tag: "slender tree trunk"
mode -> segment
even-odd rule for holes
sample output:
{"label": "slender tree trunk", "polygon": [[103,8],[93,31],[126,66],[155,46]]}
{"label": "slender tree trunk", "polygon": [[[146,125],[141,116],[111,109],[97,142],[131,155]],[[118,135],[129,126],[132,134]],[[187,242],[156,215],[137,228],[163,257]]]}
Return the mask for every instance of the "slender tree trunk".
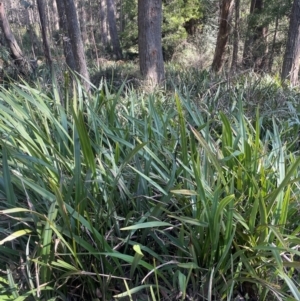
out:
{"label": "slender tree trunk", "polygon": [[31,42],[31,48],[34,59],[36,57],[36,53],[38,50],[39,40],[36,33],[34,26],[33,17],[34,10],[33,6],[31,6],[26,9],[27,15],[26,13],[27,21],[27,30],[29,34]]}
{"label": "slender tree trunk", "polygon": [[24,59],[23,53],[16,40],[12,32],[8,21],[6,15],[4,5],[3,3],[0,3],[0,23],[2,31],[5,37],[7,43],[9,47],[12,59],[18,64],[20,62]]}
{"label": "slender tree trunk", "polygon": [[249,17],[248,30],[248,35],[245,42],[243,57],[243,64],[245,68],[254,68],[254,71],[263,71],[267,66],[267,56],[268,48],[267,37],[268,29],[262,22],[258,16],[262,14],[264,6],[264,0],[251,0],[250,13]]}
{"label": "slender tree trunk", "polygon": [[163,56],[162,52],[161,35],[162,9],[162,0],[138,0],[138,33],[139,55],[140,70],[143,77],[147,80],[154,86],[161,83],[165,78]]}
{"label": "slender tree trunk", "polygon": [[232,59],[231,70],[232,72],[236,72],[238,60],[239,33],[240,11],[240,0],[235,0],[235,22],[234,33],[233,50]]}
{"label": "slender tree trunk", "polygon": [[100,16],[100,36],[103,49],[107,49],[108,47],[108,28],[107,11],[107,7],[106,0],[100,0],[99,4]]}
{"label": "slender tree trunk", "polygon": [[289,79],[292,85],[294,86],[298,84],[299,65],[300,53],[300,0],[294,0],[294,1],[290,18],[290,22],[287,42],[285,54],[283,63],[281,76],[282,80]]}
{"label": "slender tree trunk", "polygon": [[47,64],[52,71],[52,60],[47,33],[47,24],[46,19],[45,8],[43,0],[37,0],[37,4],[40,20],[42,37],[43,41],[44,52]]}
{"label": "slender tree trunk", "polygon": [[96,56],[96,60],[98,63],[99,57],[98,53],[97,44],[95,38],[94,29],[94,25],[93,12],[93,8],[92,1],[90,0],[89,3],[89,17],[90,31],[89,29],[90,34],[90,38],[92,45],[93,43],[94,51],[94,55]]}
{"label": "slender tree trunk", "polygon": [[25,75],[27,75],[33,72],[34,71],[32,66],[25,58],[22,51],[17,42],[11,30],[8,20],[6,16],[5,10],[3,2],[0,2],[0,26],[6,41],[10,50],[10,55],[14,62],[19,68],[20,72]]}
{"label": "slender tree trunk", "polygon": [[86,19],[87,19],[85,7],[84,1],[80,0],[78,7],[79,6],[78,12],[79,10],[79,19],[81,34],[84,47],[85,46],[86,46],[90,43],[89,40],[87,32],[86,23]]}
{"label": "slender tree trunk", "polygon": [[[56,31],[60,30],[59,29],[59,18],[58,14],[57,5],[56,1],[52,0],[50,2],[52,15],[52,19],[53,29]],[[60,1],[64,2],[62,0]]]}
{"label": "slender tree trunk", "polygon": [[109,27],[110,34],[112,47],[113,47],[113,52],[117,60],[123,59],[122,58],[122,51],[120,45],[117,29],[116,22],[115,5],[115,1],[113,0],[107,0],[107,11]]}
{"label": "slender tree trunk", "polygon": [[64,0],[65,8],[67,19],[68,27],[68,31],[71,42],[74,58],[75,58],[76,70],[85,80],[83,81],[83,85],[88,92],[90,87],[89,80],[89,75],[86,62],[83,43],[81,38],[81,34],[75,5],[73,0]]}
{"label": "slender tree trunk", "polygon": [[68,28],[66,16],[65,7],[64,1],[60,0],[56,0],[59,18],[59,24],[62,37],[63,44],[64,54],[66,61],[67,64],[70,69],[75,71],[76,67],[75,59],[73,54],[72,45],[71,46],[70,40],[68,36]]}
{"label": "slender tree trunk", "polygon": [[230,32],[230,23],[232,15],[234,0],[223,0],[222,3],[221,11],[221,15],[219,24],[219,28],[215,50],[214,57],[212,65],[212,71],[216,72],[220,72],[223,66],[226,47],[228,41],[228,37]]}
{"label": "slender tree trunk", "polygon": [[[245,69],[251,68],[251,67],[253,64],[252,50],[253,42],[253,19],[253,14],[256,2],[256,0],[251,0],[250,9],[250,11],[248,17],[248,27],[247,34],[244,45],[243,55],[243,59],[242,63]],[[258,0],[260,1],[262,0]]]}
{"label": "slender tree trunk", "polygon": [[[37,0],[37,4],[40,20],[42,37],[44,49],[44,52],[47,64],[51,72],[52,78],[52,84],[54,88],[58,91],[59,95],[60,95],[59,86],[58,87],[57,79],[53,66],[50,48],[49,45],[48,37],[47,32],[47,24],[44,0]],[[60,101],[63,105],[62,97],[60,96]]]}
{"label": "slender tree trunk", "polygon": [[268,72],[271,72],[272,70],[273,63],[274,59],[276,45],[276,41],[278,29],[279,23],[279,10],[280,4],[278,4],[279,6],[277,12],[275,24],[275,26],[273,38],[271,51],[269,56],[268,65]]}
{"label": "slender tree trunk", "polygon": [[[15,6],[14,4],[13,6],[18,9],[14,9],[14,17],[12,22],[11,20],[12,24],[14,24],[24,25],[21,21],[21,20],[20,16],[21,17],[19,12],[20,12],[21,7],[20,6],[21,3],[20,3]],[[19,43],[20,43],[20,47],[23,48],[23,41],[21,33],[21,30],[18,30],[16,34],[17,34]],[[7,4],[7,1],[6,2]]]}

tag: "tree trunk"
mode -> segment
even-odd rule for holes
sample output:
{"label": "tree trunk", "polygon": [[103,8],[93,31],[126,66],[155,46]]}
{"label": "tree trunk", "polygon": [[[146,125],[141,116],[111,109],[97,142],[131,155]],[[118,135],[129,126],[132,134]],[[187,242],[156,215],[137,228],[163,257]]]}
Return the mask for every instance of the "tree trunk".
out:
{"label": "tree trunk", "polygon": [[11,30],[8,20],[6,16],[4,5],[1,1],[0,4],[0,26],[2,30],[4,36],[10,50],[10,55],[14,62],[18,67],[20,71],[23,75],[27,75],[31,74],[34,70],[30,63],[27,61],[23,55],[22,51],[17,42]]}
{"label": "tree trunk", "polygon": [[52,25],[54,30],[57,31],[59,30],[59,19],[58,14],[57,5],[56,1],[52,0],[50,2],[51,7],[51,11],[53,15],[52,18],[52,24],[54,25]]}
{"label": "tree trunk", "polygon": [[249,17],[248,30],[248,35],[245,42],[243,57],[243,64],[245,68],[254,68],[254,71],[263,71],[267,65],[267,50],[268,52],[267,43],[267,37],[268,27],[261,23],[259,16],[263,13],[264,4],[263,0],[251,0],[250,13]]}
{"label": "tree trunk", "polygon": [[40,19],[41,27],[42,38],[43,40],[44,52],[46,60],[48,66],[52,71],[52,59],[49,44],[47,33],[47,24],[46,19],[45,8],[43,0],[37,0],[37,5]]}
{"label": "tree trunk", "polygon": [[88,91],[90,87],[89,80],[89,75],[86,62],[83,43],[82,42],[80,29],[76,11],[76,8],[73,0],[64,0],[66,14],[68,27],[68,31],[71,42],[74,58],[75,58],[76,70],[84,79],[82,83],[86,90]]}
{"label": "tree trunk", "polygon": [[103,49],[107,49],[108,47],[108,28],[107,13],[107,9],[106,0],[100,0],[99,4],[100,16],[100,36]]}
{"label": "tree trunk", "polygon": [[88,17],[89,23],[89,38],[94,49],[94,55],[96,56],[96,60],[98,63],[99,58],[97,44],[95,39],[94,30],[94,25],[95,23],[93,17],[93,6],[91,0],[89,0],[89,11],[88,9],[89,15],[89,19]]}
{"label": "tree trunk", "polygon": [[85,7],[84,1],[81,0],[79,3],[79,19],[81,34],[84,47],[85,45],[86,47],[89,43],[90,44],[87,32],[86,23],[86,19],[87,19]]}
{"label": "tree trunk", "polygon": [[138,0],[138,36],[139,56],[140,70],[143,77],[153,86],[161,83],[165,78],[163,56],[162,52],[161,37],[162,8],[162,0]]}
{"label": "tree trunk", "polygon": [[279,14],[280,4],[278,4],[278,8],[276,17],[274,33],[273,37],[272,46],[269,57],[268,62],[268,72],[271,72],[272,70],[273,63],[274,59],[276,45],[276,41],[278,29],[279,23]]}
{"label": "tree trunk", "polygon": [[231,70],[232,72],[236,72],[238,60],[239,33],[240,11],[240,0],[235,0],[235,22],[234,31],[233,50],[232,57]]}
{"label": "tree trunk", "polygon": [[119,40],[116,23],[115,9],[115,5],[114,0],[107,0],[107,14],[109,26],[110,35],[111,39],[112,49],[113,47],[113,52],[117,60],[123,59],[122,58],[122,53]]}
{"label": "tree trunk", "polygon": [[282,80],[289,79],[293,87],[298,84],[299,63],[300,53],[300,0],[294,0],[294,1],[290,18],[290,22],[287,42],[285,54],[283,63],[281,76]]}
{"label": "tree trunk", "polygon": [[22,51],[17,42],[10,28],[10,26],[6,16],[5,11],[4,4],[0,2],[0,22],[1,28],[5,37],[5,39],[9,47],[12,59],[14,60],[16,64],[17,64],[21,63],[24,58]]}
{"label": "tree trunk", "polygon": [[36,53],[38,53],[39,49],[39,45],[40,41],[35,30],[33,18],[34,10],[33,6],[31,6],[26,9],[27,25],[27,32],[29,33],[31,45],[31,50],[34,57],[36,57]]}
{"label": "tree trunk", "polygon": [[223,0],[222,3],[220,20],[219,24],[219,28],[215,50],[214,57],[212,65],[212,71],[216,72],[220,72],[223,66],[226,47],[228,41],[228,37],[230,32],[230,24],[233,8],[234,0]]}
{"label": "tree trunk", "polygon": [[66,61],[67,64],[70,69],[75,71],[76,67],[75,60],[73,53],[72,46],[70,42],[70,40],[68,36],[68,28],[65,10],[65,6],[64,1],[60,0],[56,0],[57,7],[59,18],[59,23],[63,44],[64,54]]}

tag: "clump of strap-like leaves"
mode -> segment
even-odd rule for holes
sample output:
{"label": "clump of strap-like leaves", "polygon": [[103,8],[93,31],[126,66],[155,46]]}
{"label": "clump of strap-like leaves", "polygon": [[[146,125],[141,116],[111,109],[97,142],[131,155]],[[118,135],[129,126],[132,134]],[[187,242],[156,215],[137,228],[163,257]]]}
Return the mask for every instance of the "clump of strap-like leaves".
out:
{"label": "clump of strap-like leaves", "polygon": [[[298,114],[292,101],[285,114],[262,117],[258,109],[247,117],[243,112],[244,90],[236,86],[236,101],[229,102],[226,114],[212,107],[218,103],[218,98],[204,93],[195,101],[189,97],[188,89],[179,86],[181,92],[167,93],[160,91],[150,95],[121,89],[112,94],[107,85],[102,83],[84,98],[80,86],[64,93],[64,107],[60,103],[57,93],[46,93],[25,85],[14,85],[0,92],[1,169],[0,174],[0,295],[7,300],[43,299],[48,300],[109,300],[126,296],[131,300],[159,300],[195,298],[199,300],[231,300],[239,294],[254,299],[259,296],[261,300],[300,300],[297,264],[299,237],[299,158],[296,147]],[[228,88],[219,84],[218,97],[223,98]]]}

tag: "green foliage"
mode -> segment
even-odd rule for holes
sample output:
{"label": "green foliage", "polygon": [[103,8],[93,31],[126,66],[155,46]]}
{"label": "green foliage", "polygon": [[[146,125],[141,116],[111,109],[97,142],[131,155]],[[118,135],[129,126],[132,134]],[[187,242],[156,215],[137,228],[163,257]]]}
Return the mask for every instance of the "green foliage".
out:
{"label": "green foliage", "polygon": [[[248,114],[251,107],[246,97],[251,93],[263,98],[281,91],[281,86],[267,79],[258,81],[243,76],[232,83],[219,81],[205,72],[188,74],[183,72],[179,80],[181,87],[173,80],[177,92],[167,95],[163,90],[149,95],[120,88],[114,92],[103,82],[89,95],[84,95],[80,86],[74,86],[71,94],[66,80],[64,108],[51,94],[57,95],[56,89],[47,94],[26,84],[14,85],[0,92],[1,169],[0,174],[0,270],[0,293],[3,300],[24,300],[30,296],[35,300],[43,299],[48,300],[77,298],[89,300],[120,298],[161,300],[165,298],[185,300],[200,295],[209,300],[232,300],[241,286],[253,299],[258,292],[261,300],[297,300],[299,295],[298,262],[299,228],[298,224],[299,168],[300,160],[295,146],[291,141],[297,140],[298,131],[288,125],[290,116],[299,121],[299,113],[291,96],[288,113],[279,116],[261,113],[256,102],[256,113]],[[193,77],[199,80],[197,89],[203,91],[199,94],[181,82]],[[227,101],[227,111],[219,107],[223,101]],[[191,98],[194,92],[202,99]]]}
{"label": "green foliage", "polygon": [[[281,47],[285,47],[285,35],[281,33],[288,32],[289,17],[292,4],[292,0],[285,1],[275,0],[265,0],[262,10],[256,10],[251,14],[247,15],[248,24],[248,28],[246,34],[250,37],[255,37],[257,28],[266,27],[269,33],[272,37],[269,41],[271,48],[275,47],[277,48],[272,50],[276,52],[276,55],[279,55]],[[277,40],[275,45],[272,45],[273,41],[273,37],[275,29],[275,24],[277,21],[279,25],[279,28],[277,28],[276,37]]]}
{"label": "green foliage", "polygon": [[179,44],[187,38],[187,33],[184,27],[185,22],[189,21],[191,19],[199,20],[203,15],[203,8],[201,5],[202,1],[196,0],[177,0],[175,1],[163,1],[163,15],[162,34],[163,38],[162,41],[165,54],[167,58],[171,57],[176,47]]}
{"label": "green foliage", "polygon": [[[173,53],[176,46],[187,38],[187,34],[183,24],[190,19],[195,19],[197,20],[202,18],[204,9],[202,4],[202,0],[168,0],[163,2],[163,12],[162,35],[163,37],[162,42],[165,54],[169,59]],[[125,52],[129,51],[133,52],[137,51],[137,39],[138,35],[137,20],[137,1],[124,1],[122,5],[122,12],[126,15],[125,20],[125,28],[121,35],[122,45]]]}
{"label": "green foliage", "polygon": [[124,26],[124,27],[120,33],[120,38],[122,45],[123,51],[126,52],[130,51],[133,52],[137,52],[138,37],[137,16],[137,0],[133,0],[135,1],[122,1],[122,7],[121,7],[123,15],[124,23],[121,25]]}

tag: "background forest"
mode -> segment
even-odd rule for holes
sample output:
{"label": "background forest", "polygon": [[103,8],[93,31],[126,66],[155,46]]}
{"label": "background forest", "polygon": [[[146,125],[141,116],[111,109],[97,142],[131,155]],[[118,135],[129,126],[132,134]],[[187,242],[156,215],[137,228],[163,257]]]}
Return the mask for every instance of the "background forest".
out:
{"label": "background forest", "polygon": [[300,114],[298,81],[300,52],[300,0],[27,0],[2,0],[0,6],[0,300],[65,300],[152,300],[239,301],[300,300],[300,214],[300,167],[299,146]]}

